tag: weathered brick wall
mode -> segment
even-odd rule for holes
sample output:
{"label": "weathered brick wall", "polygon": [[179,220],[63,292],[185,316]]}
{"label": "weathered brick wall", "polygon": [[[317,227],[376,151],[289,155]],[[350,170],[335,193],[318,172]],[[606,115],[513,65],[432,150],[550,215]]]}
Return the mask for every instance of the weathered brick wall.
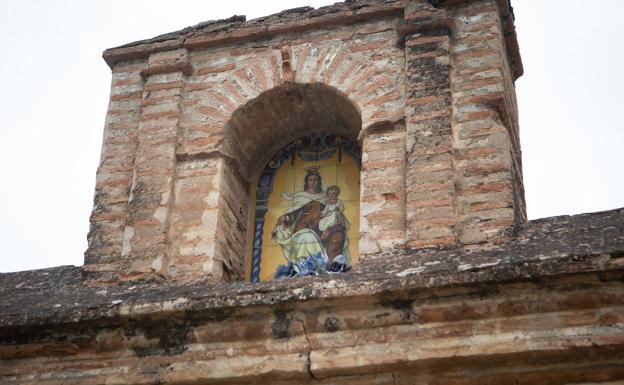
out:
{"label": "weathered brick wall", "polygon": [[[215,240],[217,247],[215,257],[223,262],[228,270],[235,265],[239,267],[233,276],[242,277],[242,259],[248,234],[240,229],[248,227],[249,186],[268,160],[278,149],[309,130],[324,130],[336,132],[356,140],[361,129],[376,122],[398,117],[402,101],[402,90],[399,86],[402,72],[402,52],[396,45],[396,27],[401,19],[389,18],[363,25],[338,28],[328,31],[313,31],[303,36],[283,36],[253,47],[244,46],[235,50],[219,48],[198,49],[193,58],[199,76],[189,77],[189,97],[194,101],[186,105],[183,131],[189,122],[189,133],[196,127],[204,129],[201,119],[205,116],[211,127],[217,127],[209,138],[210,144],[197,140],[202,135],[193,131],[192,140],[182,140],[180,151],[190,155],[213,151],[225,155],[231,162],[225,164],[223,175],[240,175],[222,179],[220,215]],[[404,241],[395,237],[391,242],[400,243]]]}
{"label": "weathered brick wall", "polygon": [[514,89],[507,57],[499,7],[495,1],[482,1],[458,7],[451,12],[451,16],[456,20],[451,51],[454,64],[451,81],[453,89],[453,132],[455,152],[455,163],[456,197],[458,221],[456,228],[458,239],[462,244],[471,244],[499,238],[507,233],[517,219],[521,221],[526,218],[523,201],[514,201],[514,183],[521,185],[521,172],[513,160],[519,158],[519,144],[517,140],[517,118]]}
{"label": "weathered brick wall", "polygon": [[412,250],[390,253],[357,265],[351,273],[257,283],[170,282],[160,279],[149,282],[121,282],[105,287],[83,285],[80,268],[70,266],[0,275],[0,380],[0,384],[162,384],[251,383],[290,384],[410,384],[434,385],[533,384],[559,385],[584,383],[612,385],[624,382],[624,209],[606,212],[531,221],[521,226],[514,239],[485,250],[455,248],[444,250]]}
{"label": "weathered brick wall", "polygon": [[449,42],[449,28],[441,28],[425,29],[407,36],[405,40],[408,96],[406,104],[407,139],[407,171],[406,175],[407,209],[407,246],[411,248],[453,244],[457,242],[454,232],[454,227],[456,220],[453,150],[453,139],[451,127],[451,104]]}
{"label": "weathered brick wall", "polygon": [[[519,384],[621,384],[624,378],[624,209],[525,222],[514,79],[522,74],[507,0],[365,1],[336,4],[319,10],[299,9],[248,22],[236,16],[104,52],[113,74],[85,266],[55,268],[0,275],[0,384],[201,384],[210,383],[456,385]],[[251,207],[250,191],[260,170],[278,149],[312,130],[328,130],[360,142],[362,153],[360,216],[360,263],[347,273],[257,283],[232,282],[244,277],[244,252]]]}
{"label": "weathered brick wall", "polygon": [[[360,249],[363,261],[387,249],[479,244],[500,241],[525,217],[513,82],[518,73],[508,47],[509,9],[500,5],[505,1],[485,0],[464,2],[394,1],[369,0],[356,3],[342,3],[316,11],[300,9],[247,22],[237,18],[205,24],[160,37],[105,51],[105,57],[115,72],[92,223],[85,268],[100,280],[140,278],[155,274],[182,281],[208,276],[215,280],[243,279],[251,202],[250,191],[260,170],[275,151],[310,130],[327,130],[359,141],[362,148]],[[124,136],[108,139],[121,123]],[[125,168],[112,175],[111,167],[122,162]]]}
{"label": "weathered brick wall", "polygon": [[138,130],[141,112],[142,94],[144,80],[140,73],[145,67],[144,62],[125,62],[113,68],[110,100],[105,123],[101,158],[97,173],[94,205],[91,217],[91,227],[88,237],[89,247],[85,254],[85,271],[89,274],[95,271],[99,279],[110,280],[115,278],[120,268],[123,238],[123,234],[128,217],[128,202],[133,181],[134,162],[138,143]]}
{"label": "weathered brick wall", "polygon": [[478,1],[451,8],[437,8],[425,3],[412,4],[406,13],[406,21],[411,22],[415,32],[406,36],[407,95],[406,114],[408,132],[407,149],[407,247],[419,247],[436,245],[473,244],[502,239],[515,224],[526,219],[523,197],[514,84],[502,24],[502,11],[496,1]]}
{"label": "weathered brick wall", "polygon": [[372,126],[365,132],[362,147],[362,168],[360,210],[360,253],[365,255],[369,258],[374,257],[376,252],[403,245],[406,239],[405,198],[406,169],[405,164],[405,143],[406,133],[404,120],[394,123]]}
{"label": "weathered brick wall", "polygon": [[311,384],[322,380],[329,384],[460,384],[464,385],[530,383],[561,385],[582,382],[597,383],[624,379],[624,335],[621,330],[624,313],[619,304],[624,298],[624,287],[617,280],[598,285],[593,278],[576,278],[556,279],[547,284],[522,283],[490,286],[486,289],[471,287],[422,292],[417,296],[391,296],[368,298],[350,298],[348,306],[342,301],[309,301],[279,309],[263,306],[223,311],[222,315],[198,313],[191,318],[167,309],[165,319],[142,317],[116,325],[78,330],[55,331],[43,342],[33,335],[21,335],[22,343],[16,346],[5,339],[0,349],[0,384],[153,384],[256,383]]}

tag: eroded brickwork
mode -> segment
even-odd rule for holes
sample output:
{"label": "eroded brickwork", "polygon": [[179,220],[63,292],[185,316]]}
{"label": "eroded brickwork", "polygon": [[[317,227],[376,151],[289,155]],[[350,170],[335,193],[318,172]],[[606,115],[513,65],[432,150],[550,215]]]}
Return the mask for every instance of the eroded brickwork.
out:
{"label": "eroded brickwork", "polygon": [[407,246],[413,248],[457,243],[454,231],[456,220],[453,144],[451,121],[451,106],[450,63],[449,51],[451,31],[446,28],[434,28],[408,35],[405,41],[408,78],[406,84],[408,96],[406,104],[407,138],[407,170],[406,174],[407,208],[406,216],[408,233]]}
{"label": "eroded brickwork", "polygon": [[134,161],[136,155],[144,78],[140,73],[146,66],[142,63],[130,63],[118,66],[113,70],[110,100],[105,123],[101,158],[97,173],[93,212],[91,216],[91,227],[88,237],[89,247],[85,255],[85,271],[89,277],[95,272],[99,280],[110,280],[115,279],[120,269],[123,238],[123,234],[128,218],[128,202],[133,181]]}
{"label": "eroded brickwork", "polygon": [[521,226],[514,239],[486,250],[447,249],[443,250],[415,250],[385,254],[357,265],[351,273],[257,283],[169,282],[162,278],[120,283],[103,287],[82,284],[81,267],[63,267],[0,275],[0,384],[191,384],[224,383],[319,384],[420,384],[424,385],[539,384],[617,384],[624,381],[624,209],[606,212],[531,221]]}
{"label": "eroded brickwork", "polygon": [[382,124],[370,127],[364,136],[362,147],[362,171],[360,208],[361,212],[360,225],[360,251],[368,258],[374,257],[376,251],[392,249],[397,246],[402,246],[406,238],[406,228],[405,215],[406,211],[405,192],[406,174],[405,157],[405,146],[406,134],[404,121],[387,124]]}
{"label": "eroded brickwork", "polygon": [[155,274],[180,281],[209,277],[217,281],[239,280],[245,276],[246,245],[250,241],[251,189],[264,165],[279,148],[311,131],[329,131],[359,142],[362,149],[360,239],[362,261],[386,250],[494,243],[507,238],[514,226],[525,221],[513,81],[521,72],[516,46],[510,47],[510,14],[507,2],[491,0],[462,2],[396,1],[367,1],[340,4],[318,10],[302,8],[247,22],[239,17],[205,24],[104,52],[114,76],[86,264],[90,280],[136,279]]}
{"label": "eroded brickwork", "polygon": [[[624,209],[525,222],[514,79],[523,74],[508,0],[366,0],[334,4],[317,10],[302,8],[246,22],[242,16],[201,25],[104,52],[114,73],[84,267],[62,267],[0,275],[0,384],[366,384],[375,385],[621,384],[624,380]],[[360,263],[345,273],[254,283],[241,282],[249,262],[244,260],[253,205],[251,191],[260,171],[276,151],[302,135],[325,130],[360,143]]]}
{"label": "eroded brickwork", "polygon": [[458,240],[463,244],[473,244],[501,237],[513,226],[515,220],[521,221],[525,219],[523,198],[522,192],[518,191],[517,199],[514,203],[514,189],[521,189],[521,170],[514,160],[519,158],[519,144],[517,140],[517,121],[514,85],[509,80],[511,76],[508,56],[505,49],[501,17],[496,3],[492,1],[466,5],[451,12],[457,20],[452,51],[454,65],[452,73],[453,101],[453,130],[455,143],[456,195],[458,220],[457,231]]}

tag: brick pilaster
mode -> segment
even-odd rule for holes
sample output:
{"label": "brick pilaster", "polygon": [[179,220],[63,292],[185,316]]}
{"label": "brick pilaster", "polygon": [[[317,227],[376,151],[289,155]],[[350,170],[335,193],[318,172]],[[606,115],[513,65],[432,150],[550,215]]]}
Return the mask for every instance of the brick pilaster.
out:
{"label": "brick pilaster", "polygon": [[91,224],[88,236],[88,247],[85,253],[84,270],[86,280],[108,281],[115,280],[120,267],[123,233],[127,220],[128,200],[132,183],[134,159],[138,141],[138,131],[141,109],[144,79],[140,72],[147,67],[145,62],[121,63],[113,68],[110,100],[105,123],[101,157],[97,172],[94,204],[90,220]]}
{"label": "brick pilaster", "polygon": [[402,247],[405,243],[405,130],[404,121],[398,122],[383,122],[367,128],[362,143],[362,160],[360,202],[360,239],[359,248],[362,259],[382,256],[381,252],[389,250],[394,247]]}
{"label": "brick pilaster", "polygon": [[152,54],[149,59],[149,66],[143,73],[146,79],[142,96],[141,113],[138,131],[138,144],[134,166],[132,190],[128,204],[129,216],[123,237],[121,276],[127,278],[143,277],[152,273],[166,274],[169,243],[168,235],[170,213],[173,200],[173,187],[176,169],[176,147],[178,142],[182,92],[185,83],[184,78],[190,71],[186,50],[176,50],[167,52]]}
{"label": "brick pilaster", "polygon": [[456,232],[460,243],[465,245],[499,241],[505,239],[514,225],[524,220],[524,210],[520,161],[520,149],[513,77],[507,57],[502,21],[495,5],[492,1],[467,4],[452,11],[451,16],[457,20],[470,14],[473,23],[457,23],[454,30],[452,55],[453,63],[452,79],[453,93],[453,106],[454,148],[457,214]]}
{"label": "brick pilaster", "polygon": [[405,37],[406,65],[406,104],[405,111],[407,135],[406,200],[407,246],[413,248],[453,244],[457,241],[454,233],[455,211],[455,190],[453,180],[454,173],[452,135],[452,113],[450,73],[450,30],[444,27],[437,27],[412,33]]}

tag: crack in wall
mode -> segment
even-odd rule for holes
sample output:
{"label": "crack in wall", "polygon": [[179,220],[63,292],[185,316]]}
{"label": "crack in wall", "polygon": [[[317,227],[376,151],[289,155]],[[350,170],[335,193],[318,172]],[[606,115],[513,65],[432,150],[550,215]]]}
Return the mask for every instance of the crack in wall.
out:
{"label": "crack in wall", "polygon": [[307,329],[304,320],[300,319],[301,318],[296,318],[299,323],[300,321],[303,331],[303,335],[306,342],[307,349],[305,353],[306,357],[306,363],[305,365],[309,375],[312,379],[317,380],[319,379],[314,375],[314,374],[311,368],[312,363],[311,358],[311,353],[312,351]]}

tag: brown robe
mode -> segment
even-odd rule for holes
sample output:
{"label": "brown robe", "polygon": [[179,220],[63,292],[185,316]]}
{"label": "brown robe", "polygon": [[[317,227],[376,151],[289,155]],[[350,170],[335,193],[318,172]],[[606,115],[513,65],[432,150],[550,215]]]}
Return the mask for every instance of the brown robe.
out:
{"label": "brown robe", "polygon": [[[302,229],[307,228],[314,230],[320,237],[322,233],[319,229],[319,223],[322,217],[321,213],[325,206],[324,204],[315,201],[311,201],[299,209],[290,214],[295,224],[294,233]],[[338,255],[342,254],[346,235],[343,226],[335,226],[330,228],[327,237],[321,240],[326,250],[329,262],[331,264],[334,258]]]}

